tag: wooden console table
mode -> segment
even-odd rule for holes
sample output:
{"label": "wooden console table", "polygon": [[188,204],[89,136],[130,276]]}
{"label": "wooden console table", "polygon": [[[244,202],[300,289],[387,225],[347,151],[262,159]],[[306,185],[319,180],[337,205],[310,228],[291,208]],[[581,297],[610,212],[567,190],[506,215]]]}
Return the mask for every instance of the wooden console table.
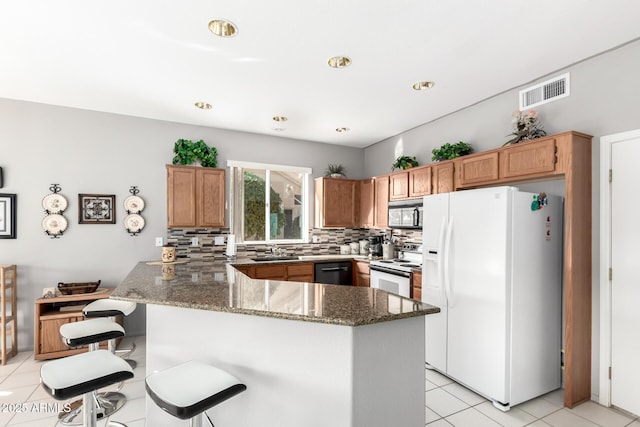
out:
{"label": "wooden console table", "polygon": [[[108,298],[113,290],[112,288],[105,288],[92,293],[63,296],[58,296],[51,298],[40,298],[35,301],[34,320],[35,329],[34,338],[34,359],[42,360],[67,356],[87,351],[86,347],[72,349],[65,345],[60,336],[59,330],[62,325],[67,323],[84,320],[82,309],[91,302],[100,299]],[[107,348],[107,341],[99,343],[101,348]],[[118,319],[120,324],[123,319]]]}

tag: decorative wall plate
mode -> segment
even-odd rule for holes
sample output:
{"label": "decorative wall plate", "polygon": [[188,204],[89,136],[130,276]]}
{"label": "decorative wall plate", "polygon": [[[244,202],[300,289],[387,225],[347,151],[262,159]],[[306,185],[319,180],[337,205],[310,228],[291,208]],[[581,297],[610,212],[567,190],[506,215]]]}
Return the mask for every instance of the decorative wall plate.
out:
{"label": "decorative wall plate", "polygon": [[125,227],[129,233],[138,233],[144,228],[145,224],[145,220],[141,215],[137,214],[130,214],[125,217],[124,222]]}
{"label": "decorative wall plate", "polygon": [[63,233],[66,229],[68,225],[67,221],[65,217],[59,214],[49,214],[43,219],[42,224],[43,228],[47,234],[55,236]]}
{"label": "decorative wall plate", "polygon": [[145,204],[143,199],[136,195],[131,195],[125,199],[123,204],[126,211],[135,214],[141,212],[144,208]]}
{"label": "decorative wall plate", "polygon": [[56,193],[52,193],[45,196],[42,201],[42,205],[44,210],[52,214],[62,213],[67,207],[68,203],[66,198],[60,194]]}

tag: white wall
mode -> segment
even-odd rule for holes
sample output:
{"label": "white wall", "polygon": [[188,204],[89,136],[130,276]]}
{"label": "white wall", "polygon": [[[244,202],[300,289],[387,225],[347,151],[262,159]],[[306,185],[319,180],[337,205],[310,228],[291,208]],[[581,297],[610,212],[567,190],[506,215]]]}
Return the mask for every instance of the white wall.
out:
{"label": "white wall", "polygon": [[[598,143],[601,136],[638,128],[640,121],[638,114],[638,98],[639,92],[637,79],[640,74],[640,40],[559,71],[548,76],[541,76],[539,82],[568,71],[571,75],[571,95],[558,101],[536,107],[540,114],[540,120],[548,134],[574,130],[593,135],[592,152],[593,217],[592,246],[593,259],[592,350],[592,395],[598,393],[599,340],[599,176],[599,158]],[[518,91],[530,85],[529,83],[455,113],[388,139],[365,149],[365,175],[370,176],[388,173],[395,157],[402,155],[415,155],[421,164],[431,163],[431,150],[445,143],[462,140],[471,144],[477,152],[497,148],[508,140],[511,129],[511,113],[518,108]],[[473,70],[469,70],[469,77],[473,79]],[[515,56],[504,60],[518,60]]]}
{"label": "white wall", "polygon": [[[0,99],[0,165],[4,170],[5,184],[0,193],[17,193],[17,239],[0,239],[0,264],[16,264],[18,268],[18,334],[20,351],[33,348],[34,300],[41,296],[43,287],[53,287],[59,282],[77,282],[102,280],[102,287],[116,287],[138,261],[158,259],[160,250],[153,245],[156,236],[166,237],[166,179],[165,164],[171,163],[173,144],[179,138],[202,140],[218,149],[218,165],[224,167],[229,159],[312,167],[314,176],[322,176],[328,162],[345,164],[350,177],[359,178],[363,176],[363,150],[316,143],[194,126],[18,101]],[[115,194],[117,210],[115,225],[78,225],[78,193]],[[52,183],[59,184],[70,203],[64,214],[70,224],[62,238],[52,239],[45,235],[40,224],[45,215],[41,203]],[[137,185],[147,205],[142,213],[147,225],[138,237],[130,237],[122,225],[125,214],[122,203],[132,185]],[[144,307],[139,307],[126,323],[128,334],[135,335],[144,334]]]}

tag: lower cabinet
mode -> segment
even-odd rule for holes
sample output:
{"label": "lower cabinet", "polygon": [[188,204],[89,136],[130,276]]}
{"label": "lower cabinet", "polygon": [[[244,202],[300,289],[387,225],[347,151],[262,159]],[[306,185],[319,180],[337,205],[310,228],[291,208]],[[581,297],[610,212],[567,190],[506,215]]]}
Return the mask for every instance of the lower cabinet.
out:
{"label": "lower cabinet", "polygon": [[353,260],[353,272],[354,278],[353,282],[355,286],[370,287],[370,267],[368,262]]}
{"label": "lower cabinet", "polygon": [[[314,283],[314,262],[299,262],[297,263],[269,263],[254,265],[244,265],[234,266],[237,270],[250,277],[256,279]],[[354,260],[352,269],[353,273],[353,285],[358,286],[369,287],[370,278],[369,263],[364,261],[358,261]]]}
{"label": "lower cabinet", "polygon": [[417,272],[413,271],[412,275],[411,298],[415,300],[421,301],[422,293],[422,274],[421,272]]}
{"label": "lower cabinet", "polygon": [[[104,289],[91,294],[87,294],[53,297],[55,298],[40,298],[35,301],[34,314],[34,360],[42,360],[67,356],[87,351],[87,347],[79,348],[70,348],[63,343],[59,331],[60,327],[65,324],[84,320],[82,312],[83,307],[96,299],[108,298],[113,289]],[[107,341],[99,343],[101,348],[107,348]],[[117,322],[122,323],[122,319],[118,317]]]}
{"label": "lower cabinet", "polygon": [[255,272],[253,278],[258,279],[284,280],[285,280],[285,266],[282,264],[268,264],[266,265],[259,265],[255,266]]}
{"label": "lower cabinet", "polygon": [[250,277],[255,279],[288,281],[305,282],[314,282],[314,262],[301,262],[299,263],[268,263],[248,266],[246,265],[234,266],[237,270]]}
{"label": "lower cabinet", "polygon": [[314,263],[311,262],[307,263],[295,263],[286,265],[286,281],[304,282],[308,282],[310,283],[314,282]]}

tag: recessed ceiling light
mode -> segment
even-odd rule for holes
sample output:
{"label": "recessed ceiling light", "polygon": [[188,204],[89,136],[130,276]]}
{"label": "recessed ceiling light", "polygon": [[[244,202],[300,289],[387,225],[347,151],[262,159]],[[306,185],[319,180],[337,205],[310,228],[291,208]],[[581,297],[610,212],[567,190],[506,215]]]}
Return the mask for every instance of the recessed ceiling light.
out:
{"label": "recessed ceiling light", "polygon": [[414,90],[427,90],[433,87],[434,86],[434,82],[430,81],[421,81],[416,83],[412,86]]}
{"label": "recessed ceiling light", "polygon": [[289,119],[285,116],[274,116],[272,119],[277,122],[284,122],[288,120]]}
{"label": "recessed ceiling light", "polygon": [[227,20],[223,19],[216,19],[209,22],[208,26],[210,31],[215,35],[222,37],[231,37],[235,35],[238,31],[237,27],[231,22]]}
{"label": "recessed ceiling light", "polygon": [[340,128],[336,128],[336,132],[341,133],[348,132],[351,130],[347,127],[338,127]]}
{"label": "recessed ceiling light", "polygon": [[344,68],[350,65],[352,60],[348,57],[344,56],[336,56],[331,58],[328,61],[328,65],[333,68]]}
{"label": "recessed ceiling light", "polygon": [[199,101],[200,102],[195,102],[195,104],[194,104],[197,108],[205,110],[208,110],[212,108],[212,106],[211,104]]}

